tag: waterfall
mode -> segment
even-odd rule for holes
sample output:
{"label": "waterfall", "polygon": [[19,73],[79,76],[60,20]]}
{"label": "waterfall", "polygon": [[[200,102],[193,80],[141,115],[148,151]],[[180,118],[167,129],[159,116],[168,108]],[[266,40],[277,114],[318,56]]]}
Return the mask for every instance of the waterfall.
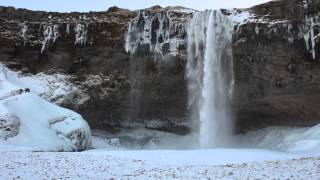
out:
{"label": "waterfall", "polygon": [[186,77],[188,81],[188,108],[190,121],[193,123],[194,131],[198,132],[200,127],[199,124],[199,111],[201,96],[201,92],[203,72],[203,63],[205,47],[206,37],[206,31],[208,23],[208,19],[210,14],[209,10],[204,12],[196,12],[193,17],[188,24],[187,41],[187,60],[186,73]]}
{"label": "waterfall", "polygon": [[211,147],[221,147],[227,145],[226,143],[230,142],[232,131],[232,118],[230,104],[232,99],[234,79],[233,74],[232,43],[231,44],[233,27],[231,20],[219,10],[215,11],[207,12],[200,12],[196,13],[190,23],[190,26],[195,28],[189,28],[188,37],[188,61],[186,74],[189,82],[189,108],[195,110],[191,112],[191,117],[196,119],[193,121],[199,123],[194,127],[198,132],[199,137],[198,138],[200,146],[204,148]]}

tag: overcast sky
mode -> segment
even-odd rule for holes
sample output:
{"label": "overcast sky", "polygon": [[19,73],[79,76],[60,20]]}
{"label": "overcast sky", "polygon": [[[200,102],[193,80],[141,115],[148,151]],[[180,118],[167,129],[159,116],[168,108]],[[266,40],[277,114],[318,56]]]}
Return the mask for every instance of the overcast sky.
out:
{"label": "overcast sky", "polygon": [[25,8],[33,10],[59,11],[62,12],[79,11],[83,12],[92,11],[101,11],[105,10],[114,5],[119,7],[133,10],[145,8],[150,7],[155,5],[166,6],[175,6],[177,5],[200,10],[208,9],[229,8],[239,8],[250,7],[254,5],[269,1],[271,0],[0,0],[0,5],[5,6],[12,6],[20,8]]}

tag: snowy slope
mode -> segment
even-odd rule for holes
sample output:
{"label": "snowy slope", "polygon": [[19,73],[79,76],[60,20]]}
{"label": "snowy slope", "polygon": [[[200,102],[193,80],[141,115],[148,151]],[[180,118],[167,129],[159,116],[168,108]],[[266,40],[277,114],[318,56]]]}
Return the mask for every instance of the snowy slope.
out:
{"label": "snowy slope", "polygon": [[242,145],[249,147],[261,148],[274,150],[294,153],[311,154],[320,154],[320,124],[310,128],[301,128],[279,127],[270,127],[263,129],[255,131],[249,132],[241,137]]}
{"label": "snowy slope", "polygon": [[[89,126],[83,118],[78,114],[72,111],[53,104],[43,99],[35,94],[51,94],[53,98],[57,97],[61,97],[66,94],[65,86],[61,83],[59,87],[61,87],[51,92],[48,84],[42,84],[44,81],[35,77],[18,77],[17,73],[10,71],[4,67],[0,67],[0,147],[0,151],[68,151],[83,150],[90,147],[91,133]],[[25,91],[24,88],[30,88],[32,93]],[[59,78],[54,81],[59,83]],[[54,78],[49,76],[47,77]]]}

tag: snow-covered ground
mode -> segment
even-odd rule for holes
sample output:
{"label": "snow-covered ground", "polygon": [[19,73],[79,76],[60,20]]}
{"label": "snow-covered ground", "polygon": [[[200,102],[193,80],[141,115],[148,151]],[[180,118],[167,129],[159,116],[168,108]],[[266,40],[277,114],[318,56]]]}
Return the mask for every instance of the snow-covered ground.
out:
{"label": "snow-covered ground", "polygon": [[312,179],[318,179],[320,176],[320,157],[294,159],[296,156],[260,150],[243,150],[221,149],[209,150],[150,151],[103,151],[99,152],[93,151],[77,153],[59,153],[3,152],[0,153],[0,179],[210,179]]}
{"label": "snow-covered ground", "polygon": [[[255,131],[233,137],[233,147],[212,149],[197,149],[197,137],[194,133],[187,136],[181,136],[154,130],[147,130],[143,128],[133,128],[121,131],[115,134],[106,134],[100,131],[94,131],[92,137],[89,136],[90,130],[87,124],[80,115],[74,112],[60,107],[47,101],[48,100],[58,104],[77,89],[68,83],[65,76],[38,74],[39,75],[22,76],[1,66],[0,71],[0,179],[136,179],[270,179],[318,179],[320,175],[320,125],[310,128],[269,127],[265,129]],[[89,145],[92,138],[92,149],[81,152],[33,152],[36,151],[68,151],[84,149]]]}
{"label": "snow-covered ground", "polygon": [[[165,146],[170,144],[173,148],[173,142],[164,143],[155,139],[176,141],[178,145],[181,137],[151,130],[135,129],[127,130],[114,135],[94,131],[93,144],[94,149],[81,152],[23,152],[0,151],[0,179],[113,179],[217,179],[318,179],[320,176],[320,149],[316,143],[308,143],[320,140],[317,137],[319,130],[319,125],[312,128],[288,128],[272,127],[248,133],[234,138],[239,142],[238,148],[196,149],[183,149],[170,150]],[[272,151],[260,148],[270,148],[274,147]],[[143,147],[150,150],[136,150]],[[162,147],[168,149],[154,149]]]}

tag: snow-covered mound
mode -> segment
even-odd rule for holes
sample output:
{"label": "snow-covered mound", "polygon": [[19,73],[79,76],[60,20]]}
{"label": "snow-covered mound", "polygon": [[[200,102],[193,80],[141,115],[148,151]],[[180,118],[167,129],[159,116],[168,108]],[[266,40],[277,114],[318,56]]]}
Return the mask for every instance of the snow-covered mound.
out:
{"label": "snow-covered mound", "polygon": [[91,133],[90,128],[86,121],[78,114],[70,110],[58,106],[45,100],[37,95],[45,96],[49,99],[53,98],[58,101],[63,97],[68,95],[68,90],[72,90],[72,86],[64,85],[65,81],[54,76],[44,74],[40,75],[23,77],[14,72],[9,70],[1,65],[0,70],[0,149],[6,151],[18,151],[22,150],[39,151],[75,151],[84,150],[91,146]]}
{"label": "snow-covered mound", "polygon": [[270,127],[263,129],[255,131],[250,132],[243,136],[242,137],[242,142],[245,146],[249,146],[257,148],[262,148],[275,150],[288,152],[301,153],[320,153],[320,124],[319,124],[311,128],[301,128],[279,127]]}
{"label": "snow-covered mound", "polygon": [[[8,145],[6,150],[15,150],[10,146],[21,146],[28,147],[28,150],[39,151],[75,151],[87,149],[90,145],[90,137],[91,133],[88,125],[79,114],[67,109],[59,107],[31,93],[24,93],[4,99],[0,101],[0,137],[3,137],[5,140],[4,144]],[[12,133],[8,133],[9,130]],[[6,134],[2,132],[8,132]]]}

